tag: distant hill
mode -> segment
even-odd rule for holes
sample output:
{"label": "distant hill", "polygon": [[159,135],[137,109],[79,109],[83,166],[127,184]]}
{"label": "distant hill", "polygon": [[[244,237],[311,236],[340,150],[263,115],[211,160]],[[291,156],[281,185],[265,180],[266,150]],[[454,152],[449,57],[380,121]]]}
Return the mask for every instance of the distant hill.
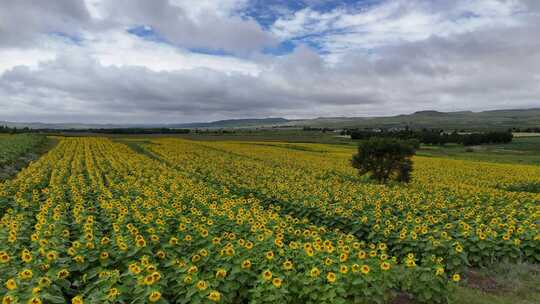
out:
{"label": "distant hill", "polygon": [[243,119],[234,119],[209,122],[178,124],[91,124],[61,123],[57,124],[37,123],[16,123],[0,121],[0,125],[20,128],[27,127],[34,129],[93,129],[132,128],[170,128],[209,129],[232,128],[301,128],[305,127],[324,128],[398,128],[408,126],[412,128],[431,128],[475,130],[488,129],[505,129],[515,127],[523,128],[532,127],[540,127],[540,108],[532,109],[500,110],[477,112],[465,111],[455,112],[419,111],[411,114],[383,117],[322,117],[311,119],[303,119],[291,120],[283,118]]}
{"label": "distant hill", "polygon": [[22,128],[27,127],[31,129],[54,129],[58,130],[63,129],[105,129],[128,128],[172,128],[181,129],[186,128],[193,129],[200,128],[204,129],[209,128],[238,128],[261,127],[269,127],[286,124],[292,121],[282,118],[264,118],[262,119],[240,119],[222,120],[211,122],[190,123],[182,124],[100,124],[66,123],[42,123],[38,122],[26,123],[0,121],[0,125],[11,127]]}
{"label": "distant hill", "polygon": [[500,110],[477,112],[464,111],[456,112],[421,111],[406,115],[401,115],[386,117],[360,118],[333,118],[331,119],[321,118],[309,120],[298,121],[294,124],[313,127],[350,128],[370,128],[375,127],[382,128],[403,127],[408,126],[412,128],[431,128],[454,129],[505,129],[513,127],[518,127],[522,128],[531,127],[540,127],[540,108],[534,109],[506,110]]}
{"label": "distant hill", "polygon": [[107,124],[95,124],[73,123],[52,123],[30,122],[29,123],[23,122],[14,122],[0,121],[0,125],[5,126],[19,128],[42,129],[105,129],[122,128],[139,127],[140,125],[129,125]]}
{"label": "distant hill", "polygon": [[235,128],[258,127],[270,127],[278,125],[283,125],[288,123],[292,121],[282,118],[266,118],[262,119],[240,119],[222,120],[213,122],[203,123],[193,123],[183,124],[169,125],[170,127],[177,128]]}

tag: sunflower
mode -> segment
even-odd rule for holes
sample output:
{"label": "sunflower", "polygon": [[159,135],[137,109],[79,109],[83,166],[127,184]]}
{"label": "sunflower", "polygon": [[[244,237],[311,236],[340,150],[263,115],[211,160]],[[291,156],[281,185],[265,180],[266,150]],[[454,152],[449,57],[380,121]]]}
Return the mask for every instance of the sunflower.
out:
{"label": "sunflower", "polygon": [[107,297],[109,299],[113,299],[117,297],[120,293],[117,288],[113,288],[109,289]]}
{"label": "sunflower", "polygon": [[8,290],[13,290],[17,288],[17,284],[15,280],[14,279],[10,279],[6,281],[5,286]]}
{"label": "sunflower", "polygon": [[67,251],[68,255],[73,256],[76,254],[76,249],[73,247],[69,247]]}
{"label": "sunflower", "polygon": [[6,252],[2,251],[0,253],[0,263],[8,263],[10,261],[10,257]]}
{"label": "sunflower", "polygon": [[151,276],[153,277],[155,282],[159,281],[161,278],[161,274],[157,271],[153,271],[155,272],[152,272]]}
{"label": "sunflower", "polygon": [[58,271],[57,276],[58,278],[63,279],[67,278],[69,276],[70,272],[66,269],[60,269],[62,270]]}
{"label": "sunflower", "polygon": [[220,278],[222,279],[226,277],[227,273],[228,272],[224,269],[218,269],[216,272],[216,278]]}
{"label": "sunflower", "polygon": [[29,252],[25,250],[21,255],[21,258],[23,262],[28,263],[32,261],[32,256]]}
{"label": "sunflower", "polygon": [[196,254],[192,256],[191,261],[194,263],[198,262],[199,260],[200,262],[201,256],[197,254]]}
{"label": "sunflower", "polygon": [[277,287],[275,288],[280,288],[282,284],[282,280],[281,279],[276,277],[276,279],[275,277],[272,281],[273,286]]}
{"label": "sunflower", "polygon": [[55,251],[49,251],[46,256],[48,261],[52,262],[53,261],[57,259],[58,255]]}
{"label": "sunflower", "polygon": [[15,303],[15,301],[13,297],[9,295],[7,295],[2,298],[2,304],[11,304]]}
{"label": "sunflower", "polygon": [[26,269],[22,270],[19,274],[19,277],[24,280],[32,278],[33,274],[32,270],[28,269]]}
{"label": "sunflower", "polygon": [[134,263],[133,263],[128,266],[130,272],[134,274],[139,274],[141,271],[141,269],[138,264]]}
{"label": "sunflower", "polygon": [[41,277],[39,280],[39,285],[42,286],[49,286],[51,284],[51,280],[47,277]]}
{"label": "sunflower", "polygon": [[336,278],[336,274],[332,272],[329,272],[326,277],[328,282],[330,283],[334,283],[335,282],[337,277]]}
{"label": "sunflower", "polygon": [[360,267],[360,271],[364,274],[368,274],[370,271],[370,267],[367,265],[363,265]]}
{"label": "sunflower", "polygon": [[247,269],[251,268],[252,264],[250,260],[244,260],[242,263],[242,267],[243,269]]}
{"label": "sunflower", "polygon": [[144,279],[143,283],[146,285],[153,285],[155,282],[155,277],[150,274],[151,275],[147,275]]}
{"label": "sunflower", "polygon": [[110,240],[108,237],[102,237],[101,242],[100,240],[101,245],[105,245],[109,244]]}
{"label": "sunflower", "polygon": [[73,256],[73,260],[77,263],[80,264],[84,263],[84,257],[82,255],[78,255],[74,257]]}
{"label": "sunflower", "polygon": [[293,263],[290,261],[285,261],[282,266],[284,266],[282,267],[286,270],[291,270],[293,267]]}
{"label": "sunflower", "polygon": [[198,272],[198,270],[197,266],[192,266],[188,269],[188,273],[191,274]]}
{"label": "sunflower", "polygon": [[27,303],[30,304],[41,304],[42,302],[40,298],[38,297],[31,297],[33,298],[29,299]]}
{"label": "sunflower", "polygon": [[362,250],[361,249],[358,253],[358,258],[362,260],[366,258],[366,252]]}
{"label": "sunflower", "polygon": [[84,304],[84,302],[82,296],[79,295],[72,298],[71,303],[74,304]]}
{"label": "sunflower", "polygon": [[315,268],[312,268],[310,272],[310,276],[314,278],[317,277],[319,277],[320,273],[320,271],[317,267],[313,267]]}
{"label": "sunflower", "polygon": [[380,268],[385,271],[389,270],[391,266],[390,263],[389,263],[385,261],[380,264]]}
{"label": "sunflower", "polygon": [[188,275],[184,277],[183,282],[186,284],[191,284],[193,281],[192,276]]}
{"label": "sunflower", "polygon": [[146,245],[146,241],[142,238],[138,239],[136,242],[136,246],[140,248],[145,247]]}
{"label": "sunflower", "polygon": [[234,248],[230,247],[227,247],[225,250],[225,254],[228,256],[232,256],[236,253],[235,252]]}
{"label": "sunflower", "polygon": [[221,294],[217,291],[211,291],[208,296],[208,299],[213,302],[219,302],[221,298]]}
{"label": "sunflower", "polygon": [[264,280],[268,281],[271,280],[273,275],[271,271],[269,270],[267,270],[263,272],[263,276]]}
{"label": "sunflower", "polygon": [[161,293],[158,291],[153,291],[149,296],[149,298],[148,296],[149,301],[153,303],[159,301],[161,297]]}
{"label": "sunflower", "polygon": [[196,285],[197,289],[201,290],[202,291],[207,289],[208,287],[208,285],[206,281],[201,280],[199,281],[198,281]]}

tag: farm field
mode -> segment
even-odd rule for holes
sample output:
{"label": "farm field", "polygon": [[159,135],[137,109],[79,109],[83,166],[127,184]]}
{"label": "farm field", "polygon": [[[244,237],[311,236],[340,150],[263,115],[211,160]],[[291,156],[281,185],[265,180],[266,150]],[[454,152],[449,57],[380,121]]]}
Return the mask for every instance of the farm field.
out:
{"label": "farm field", "polygon": [[17,169],[32,159],[37,158],[39,153],[35,153],[36,151],[41,150],[48,140],[45,137],[36,135],[24,134],[18,134],[14,135],[6,134],[0,134],[0,181],[13,175],[17,172]]}
{"label": "farm field", "polygon": [[15,135],[0,134],[0,167],[4,165],[14,161],[18,157],[32,150],[38,145],[43,142],[44,138],[36,135],[21,134]]}
{"label": "farm field", "polygon": [[[455,144],[447,144],[443,146],[435,145],[422,145],[416,154],[420,156],[457,159],[486,162],[540,165],[540,138],[539,133],[514,133],[514,138],[512,142],[508,144],[487,144],[470,147],[465,147]],[[189,140],[202,141],[267,142],[277,142],[326,144],[345,148],[348,147],[352,150],[356,148],[358,141],[350,139],[348,136],[335,135],[340,133],[313,131],[291,130],[266,130],[246,131],[236,130],[235,133],[216,134],[210,133],[197,133],[176,135],[175,137]],[[144,135],[130,137],[144,139],[148,137]],[[156,135],[151,138],[164,137],[163,135]],[[112,136],[110,137],[116,138],[119,136]],[[171,137],[166,134],[165,137]]]}
{"label": "farm field", "polygon": [[[65,137],[52,150],[12,179],[0,184],[0,292],[4,303],[387,303],[404,294],[413,298],[414,303],[461,303],[455,298],[470,299],[477,297],[458,287],[470,278],[470,269],[489,269],[493,265],[537,265],[540,261],[540,192],[540,165],[475,162],[469,160],[419,156],[414,158],[415,169],[412,183],[408,185],[378,185],[359,177],[349,162],[355,146],[277,142],[255,142],[195,141],[177,138],[126,138]],[[536,294],[524,296],[524,303],[534,303]]]}
{"label": "farm field", "polygon": [[449,158],[465,160],[493,162],[500,163],[527,164],[540,165],[540,136],[537,136],[536,133],[526,133],[527,136],[521,136],[514,134],[514,138],[512,142],[508,144],[503,144],[483,145],[471,147],[464,147],[460,145],[451,145],[439,146],[425,145],[416,153],[420,156],[428,156]]}

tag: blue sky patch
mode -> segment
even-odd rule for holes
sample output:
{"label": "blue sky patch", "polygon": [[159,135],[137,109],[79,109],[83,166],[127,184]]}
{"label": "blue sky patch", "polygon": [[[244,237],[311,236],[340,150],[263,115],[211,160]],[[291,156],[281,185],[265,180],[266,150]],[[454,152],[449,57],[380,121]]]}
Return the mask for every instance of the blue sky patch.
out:
{"label": "blue sky patch", "polygon": [[265,54],[278,56],[288,54],[292,52],[293,52],[296,47],[296,43],[294,41],[290,40],[286,40],[278,45],[279,46],[266,48],[263,51]]}
{"label": "blue sky patch", "polygon": [[167,43],[167,41],[156,32],[152,27],[145,25],[138,25],[127,29],[127,32],[131,34],[146,40],[150,41],[163,43]]}
{"label": "blue sky patch", "polygon": [[209,55],[220,56],[230,56],[234,55],[230,53],[220,49],[199,48],[198,48],[189,48],[188,50],[191,52],[196,53]]}
{"label": "blue sky patch", "polygon": [[75,35],[69,34],[62,32],[52,32],[51,35],[58,37],[64,40],[73,44],[79,45],[82,43],[83,39],[82,37]]}
{"label": "blue sky patch", "polygon": [[301,0],[297,1],[287,0],[251,0],[247,8],[240,13],[244,16],[255,19],[263,28],[267,29],[271,27],[275,21],[281,17],[293,14],[298,11],[309,7],[311,9],[322,13],[331,11],[338,8],[345,8],[355,10],[367,8],[375,4],[382,2],[382,0]]}

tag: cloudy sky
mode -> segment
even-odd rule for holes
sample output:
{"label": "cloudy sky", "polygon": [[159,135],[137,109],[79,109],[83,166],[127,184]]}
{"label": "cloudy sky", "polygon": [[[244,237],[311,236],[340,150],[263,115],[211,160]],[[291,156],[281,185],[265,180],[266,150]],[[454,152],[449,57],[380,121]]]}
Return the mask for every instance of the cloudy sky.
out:
{"label": "cloudy sky", "polygon": [[116,123],[208,121],[227,118],[270,117],[304,118],[322,116],[363,116],[390,115],[430,109],[445,111],[540,107],[540,0],[193,0],[0,0],[0,120],[18,121]]}

